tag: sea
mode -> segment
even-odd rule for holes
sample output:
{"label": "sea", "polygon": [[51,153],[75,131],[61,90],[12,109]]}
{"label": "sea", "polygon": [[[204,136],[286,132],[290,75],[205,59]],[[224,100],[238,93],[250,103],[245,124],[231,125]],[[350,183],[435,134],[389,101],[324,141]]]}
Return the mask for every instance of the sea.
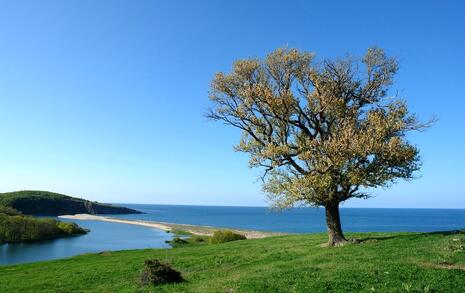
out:
{"label": "sea", "polygon": [[[120,218],[207,226],[293,233],[317,233],[326,231],[324,215],[324,208],[298,208],[282,211],[275,211],[265,207],[192,206],[184,205],[118,204],[144,212],[143,214],[113,215]],[[7,265],[65,258],[81,254],[130,249],[159,248],[168,248],[166,241],[170,241],[172,234],[154,228],[125,224],[95,221],[67,220],[75,222],[81,226],[91,231],[85,235],[37,242],[0,245],[0,265]],[[341,208],[340,214],[343,228],[345,232],[427,232],[465,229],[465,209],[396,209],[374,208]]]}

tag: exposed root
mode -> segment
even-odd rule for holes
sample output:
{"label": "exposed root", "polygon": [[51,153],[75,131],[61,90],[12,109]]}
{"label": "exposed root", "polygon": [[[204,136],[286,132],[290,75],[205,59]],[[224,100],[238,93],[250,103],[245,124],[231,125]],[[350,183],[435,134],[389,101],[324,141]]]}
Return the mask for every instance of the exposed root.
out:
{"label": "exposed root", "polygon": [[362,241],[359,240],[354,238],[349,238],[351,239],[345,239],[341,241],[339,241],[335,243],[328,243],[330,242],[323,243],[317,246],[322,247],[341,247],[350,244],[358,244],[362,242]]}

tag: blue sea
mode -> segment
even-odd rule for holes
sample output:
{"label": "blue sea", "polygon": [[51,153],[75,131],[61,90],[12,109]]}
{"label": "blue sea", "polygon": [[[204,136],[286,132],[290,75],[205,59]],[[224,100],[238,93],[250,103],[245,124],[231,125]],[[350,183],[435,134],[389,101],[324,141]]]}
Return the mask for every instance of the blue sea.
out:
{"label": "blue sea", "polygon": [[[279,212],[274,211],[266,207],[235,207],[211,206],[163,205],[124,204],[126,206],[143,212],[146,214],[120,215],[118,217],[130,219],[136,219],[189,224],[258,230],[297,233],[313,233],[326,231],[325,220],[325,212],[323,208],[296,208]],[[461,229],[465,228],[465,209],[389,209],[367,208],[341,208],[340,213],[344,231],[359,232],[377,232],[398,231],[427,232],[445,230]]]}
{"label": "blue sea", "polygon": [[[264,207],[187,206],[177,205],[161,205],[119,204],[144,212],[144,214],[122,215],[113,215],[121,218],[176,223],[256,230],[296,233],[313,233],[326,231],[324,219],[324,209],[312,208],[298,208],[280,212],[276,212]],[[0,265],[14,264],[64,258],[85,253],[95,253],[114,250],[152,248],[165,248],[170,247],[164,242],[171,239],[171,234],[153,228],[124,224],[94,221],[84,221],[72,220],[81,226],[92,230],[87,235],[30,243],[6,244],[0,245]],[[465,209],[385,209],[363,208],[341,208],[341,213],[343,229],[347,232],[368,232],[372,231],[385,232],[403,231],[426,232],[465,229]]]}

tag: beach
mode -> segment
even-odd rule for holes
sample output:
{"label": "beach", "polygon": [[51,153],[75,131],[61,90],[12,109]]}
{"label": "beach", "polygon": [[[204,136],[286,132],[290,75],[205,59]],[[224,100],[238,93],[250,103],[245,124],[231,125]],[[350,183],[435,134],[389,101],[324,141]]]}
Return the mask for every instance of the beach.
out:
{"label": "beach", "polygon": [[259,231],[228,228],[208,226],[202,226],[186,224],[180,224],[161,222],[123,219],[119,218],[87,214],[77,214],[75,215],[63,215],[58,217],[60,218],[74,220],[85,220],[109,222],[142,226],[159,229],[167,232],[180,231],[184,231],[195,235],[204,236],[210,236],[217,230],[229,230],[243,235],[247,237],[247,239],[253,239],[264,238],[273,236],[286,235],[287,233]]}

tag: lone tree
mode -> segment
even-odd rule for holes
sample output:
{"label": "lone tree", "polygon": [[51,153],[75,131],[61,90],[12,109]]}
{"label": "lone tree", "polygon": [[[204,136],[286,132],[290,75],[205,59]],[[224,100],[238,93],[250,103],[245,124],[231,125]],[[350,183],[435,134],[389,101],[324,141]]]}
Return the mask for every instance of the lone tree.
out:
{"label": "lone tree", "polygon": [[236,150],[250,154],[250,166],[263,168],[263,189],[276,207],[285,208],[300,204],[325,207],[330,247],[340,245],[347,241],[342,232],[339,211],[339,204],[351,198],[369,198],[367,189],[380,186],[387,187],[399,179],[411,179],[420,167],[419,150],[407,141],[405,136],[407,132],[427,128],[429,123],[421,124],[408,110],[405,102],[387,95],[398,67],[397,60],[386,56],[383,50],[370,47],[363,58],[355,59],[348,58],[314,62],[314,54],[293,49],[278,49],[267,56],[265,60],[250,59],[235,61],[231,74],[217,73],[211,85],[210,99],[213,105],[206,116],[241,129],[243,134]]}

